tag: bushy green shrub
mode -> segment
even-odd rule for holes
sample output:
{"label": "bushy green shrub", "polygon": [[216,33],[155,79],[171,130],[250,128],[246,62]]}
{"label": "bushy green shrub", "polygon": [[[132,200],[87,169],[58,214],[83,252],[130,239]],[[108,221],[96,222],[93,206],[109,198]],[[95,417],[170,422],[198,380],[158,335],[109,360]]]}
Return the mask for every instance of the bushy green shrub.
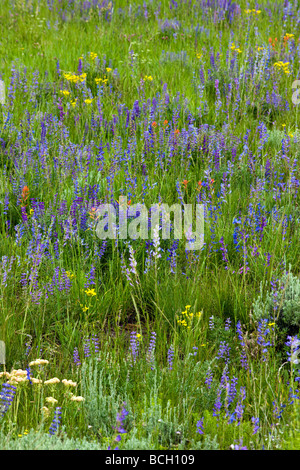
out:
{"label": "bushy green shrub", "polygon": [[258,320],[264,318],[274,321],[275,320],[279,328],[285,330],[288,335],[294,335],[299,333],[300,325],[300,278],[289,272],[281,277],[277,290],[269,292],[268,291],[264,299],[261,285],[260,294],[253,304],[253,311],[254,317]]}

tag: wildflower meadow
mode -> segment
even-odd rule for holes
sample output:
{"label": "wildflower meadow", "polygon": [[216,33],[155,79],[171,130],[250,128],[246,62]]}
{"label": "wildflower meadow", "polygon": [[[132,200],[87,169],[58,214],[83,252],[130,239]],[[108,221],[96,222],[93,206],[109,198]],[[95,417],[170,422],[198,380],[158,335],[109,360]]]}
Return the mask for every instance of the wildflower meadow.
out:
{"label": "wildflower meadow", "polygon": [[[123,450],[300,450],[300,194],[300,127],[298,121],[300,102],[300,0],[1,0],[0,75],[0,450],[74,449]],[[188,245],[196,237],[196,214],[201,214],[201,245]],[[106,220],[98,215],[102,207],[109,208]]]}

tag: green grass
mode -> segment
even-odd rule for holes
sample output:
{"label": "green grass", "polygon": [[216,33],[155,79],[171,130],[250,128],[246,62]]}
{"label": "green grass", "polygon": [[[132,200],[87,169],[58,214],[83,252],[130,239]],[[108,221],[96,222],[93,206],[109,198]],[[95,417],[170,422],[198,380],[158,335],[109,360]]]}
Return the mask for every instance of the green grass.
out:
{"label": "green grass", "polygon": [[[287,15],[283,20],[283,4],[261,3],[259,15],[246,15],[247,2],[240,0],[240,11],[231,23],[228,17],[216,22],[213,8],[207,10],[198,2],[191,8],[186,0],[170,10],[170,1],[148,2],[146,19],[142,1],[132,5],[131,14],[127,0],[115,2],[112,15],[104,19],[111,6],[99,13],[95,8],[81,14],[78,0],[71,8],[65,0],[49,8],[45,0],[5,0],[1,6],[0,77],[6,84],[6,102],[0,109],[0,338],[6,343],[6,364],[2,370],[24,369],[39,356],[50,362],[32,376],[76,380],[76,394],[86,398],[82,403],[72,402],[64,385],[19,384],[12,405],[0,421],[0,448],[102,448],[114,446],[116,419],[125,401],[127,414],[120,449],[228,449],[241,442],[250,449],[299,448],[299,402],[291,403],[288,380],[296,387],[297,366],[287,363],[286,335],[300,332],[278,321],[270,333],[267,362],[257,341],[258,318],[254,318],[253,305],[260,293],[281,297],[277,281],[288,270],[299,276],[299,217],[298,208],[299,148],[298,107],[292,104],[292,84],[299,72],[299,41],[295,16]],[[152,256],[152,264],[147,265],[149,253],[144,240],[131,241],[138,272],[126,277],[130,254],[127,240],[109,241],[101,259],[97,255],[104,246],[95,233],[91,215],[92,207],[127,196],[131,203],[144,203],[148,207],[158,202],[196,204],[200,186],[207,211],[205,222],[205,247],[200,252],[187,252],[181,239],[176,250],[176,269],[172,270],[172,241],[160,239],[161,257]],[[230,407],[232,415],[241,398],[240,387],[245,387],[246,395],[241,423],[229,421],[224,388],[220,416],[213,416],[219,386],[226,363],[217,354],[223,340],[230,346],[229,378],[237,377],[237,393]],[[47,396],[53,395],[62,409],[62,431],[46,439],[56,406],[49,405],[49,414],[41,411]],[[249,370],[241,368],[240,356],[243,349],[235,329],[239,320],[243,326]],[[100,341],[99,351],[85,358],[84,339],[96,334]],[[130,335],[134,330],[139,334],[140,354],[135,364],[131,363]],[[188,304],[194,315],[190,329],[177,323]],[[152,331],[157,333],[154,363],[146,356]],[[179,21],[179,29],[162,30],[157,19]],[[128,121],[127,112],[139,101],[140,115]],[[272,65],[279,61],[290,62],[290,75]],[[75,84],[64,76],[85,73],[86,79]],[[82,364],[78,368],[73,361],[74,348],[78,348]],[[174,349],[173,370],[169,369],[168,356],[171,345]],[[260,430],[254,435],[252,417],[260,418]],[[210,368],[213,373],[211,389],[204,383]],[[92,267],[95,271],[95,284],[86,286]],[[204,434],[197,433],[197,422],[204,417]],[[235,243],[235,228],[241,229],[239,251]],[[232,321],[231,331],[223,330],[226,318]],[[97,85],[94,78],[108,79],[107,85]],[[29,187],[29,197],[22,201],[22,189]],[[68,227],[75,218],[73,235],[68,236]],[[285,33],[295,34],[295,38],[285,42]],[[228,262],[222,257],[222,236]],[[282,403],[286,405],[281,418],[277,418]],[[268,38],[279,38],[274,48]],[[94,289],[96,295],[89,296],[86,288]],[[275,94],[283,100],[277,107]],[[213,316],[215,329],[208,327]],[[264,218],[268,224],[260,230]]]}

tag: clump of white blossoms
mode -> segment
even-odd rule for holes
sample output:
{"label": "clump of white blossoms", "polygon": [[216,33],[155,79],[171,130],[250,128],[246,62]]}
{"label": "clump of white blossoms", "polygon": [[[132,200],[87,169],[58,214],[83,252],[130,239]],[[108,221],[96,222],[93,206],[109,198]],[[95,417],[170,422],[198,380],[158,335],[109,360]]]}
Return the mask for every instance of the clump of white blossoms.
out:
{"label": "clump of white blossoms", "polygon": [[37,365],[44,365],[49,364],[49,361],[44,359],[37,359],[29,363],[30,368],[31,367]]}
{"label": "clump of white blossoms", "polygon": [[81,396],[73,396],[69,399],[71,399],[71,401],[77,402],[81,402],[85,400],[85,398]]}
{"label": "clump of white blossoms", "polygon": [[62,382],[65,386],[67,386],[76,387],[77,385],[77,383],[72,381],[72,380],[63,379]]}
{"label": "clump of white blossoms", "polygon": [[44,383],[44,385],[53,384],[61,383],[60,382],[60,380],[56,377],[53,378],[48,380],[47,379]]}
{"label": "clump of white blossoms", "polygon": [[46,397],[45,401],[48,403],[52,404],[56,404],[58,403],[58,399],[57,401],[54,397]]}

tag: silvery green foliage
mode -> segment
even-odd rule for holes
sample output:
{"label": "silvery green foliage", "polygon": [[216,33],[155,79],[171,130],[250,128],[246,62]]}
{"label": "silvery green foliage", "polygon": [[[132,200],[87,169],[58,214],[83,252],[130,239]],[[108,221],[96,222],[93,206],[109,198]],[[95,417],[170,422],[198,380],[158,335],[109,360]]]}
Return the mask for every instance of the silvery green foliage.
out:
{"label": "silvery green foliage", "polygon": [[179,406],[172,407],[169,400],[164,408],[160,397],[159,388],[157,384],[155,375],[154,385],[150,393],[149,398],[145,397],[144,404],[144,412],[142,418],[143,427],[148,438],[152,437],[152,443],[156,440],[158,445],[167,446],[180,443],[183,439],[186,431],[185,426],[179,419],[181,407],[181,412],[187,417],[189,411],[187,405],[186,400],[183,398]]}
{"label": "silvery green foliage", "polygon": [[148,438],[136,437],[138,436],[136,435],[140,433],[137,428],[135,428],[130,435],[130,436],[126,441],[126,442],[122,444],[121,450],[148,450],[153,449],[153,444],[151,441],[151,436],[147,437]]}
{"label": "silvery green foliage", "polygon": [[[117,392],[116,383],[112,375],[107,374],[108,363],[104,364],[105,361],[94,361],[90,360],[82,365],[82,393],[85,398],[84,407],[87,418],[88,425],[92,427],[95,432],[100,431],[105,436],[111,436],[113,433],[113,426],[115,426],[117,414],[119,410],[122,399]],[[109,394],[107,393],[107,389],[109,389]]]}
{"label": "silvery green foliage", "polygon": [[204,441],[192,441],[191,445],[191,449],[194,450],[217,450],[219,449],[219,445],[217,441],[217,436],[212,437],[209,435],[208,435],[204,437]]}
{"label": "silvery green foliage", "polygon": [[286,136],[284,131],[276,129],[272,129],[268,134],[268,143],[271,147],[276,149],[277,150],[281,149],[282,141]]}
{"label": "silvery green foliage", "polygon": [[31,429],[28,434],[21,437],[14,438],[10,435],[0,431],[0,446],[1,450],[105,450],[96,442],[90,442],[85,439],[73,439],[63,435],[57,436],[51,436],[50,434],[43,431],[36,431]]}
{"label": "silvery green foliage", "polygon": [[282,276],[280,280],[279,286],[276,292],[268,292],[263,299],[262,284],[260,290],[260,294],[253,304],[253,311],[254,317],[258,320],[264,318],[272,320],[276,319],[279,326],[287,329],[294,334],[297,333],[300,328],[300,279],[290,272]]}

